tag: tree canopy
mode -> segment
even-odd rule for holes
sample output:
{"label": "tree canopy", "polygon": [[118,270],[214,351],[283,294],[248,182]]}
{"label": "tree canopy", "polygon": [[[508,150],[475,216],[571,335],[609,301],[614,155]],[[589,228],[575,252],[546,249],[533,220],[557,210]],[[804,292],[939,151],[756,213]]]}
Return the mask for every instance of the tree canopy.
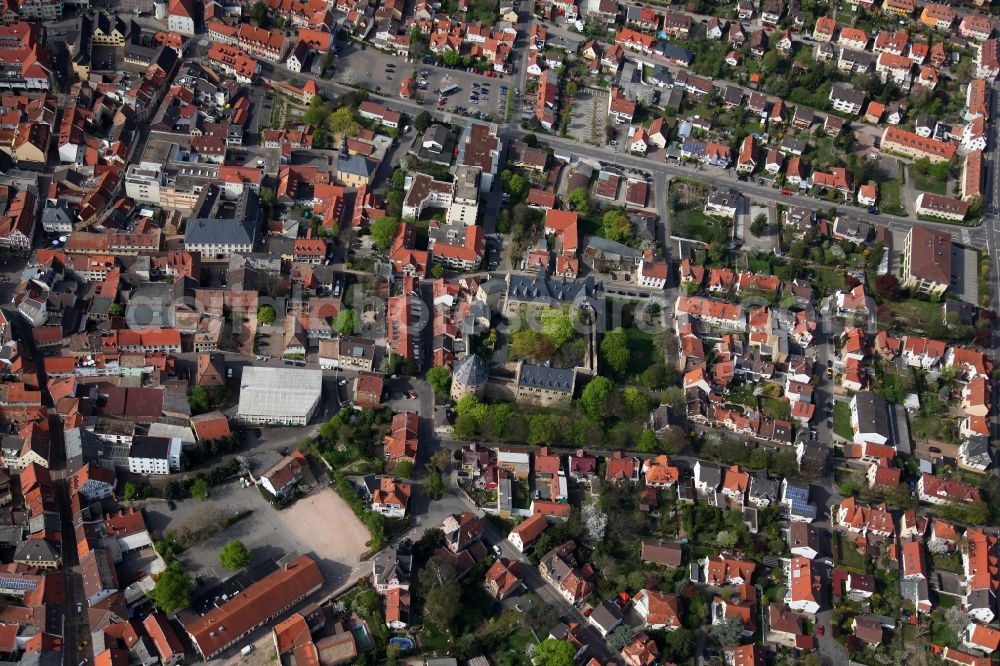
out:
{"label": "tree canopy", "polygon": [[275,308],[270,305],[263,305],[258,310],[257,316],[259,324],[267,325],[271,325],[275,323],[277,316]]}
{"label": "tree canopy", "polygon": [[623,327],[617,327],[604,335],[600,347],[601,356],[607,366],[618,375],[624,375],[628,369],[631,354],[629,346],[629,338],[628,333]]}
{"label": "tree canopy", "polygon": [[572,320],[568,314],[559,309],[551,308],[542,311],[541,316],[541,320],[542,334],[550,338],[556,350],[558,349],[573,337],[575,332]]}
{"label": "tree canopy", "polygon": [[235,570],[245,568],[252,560],[252,551],[245,546],[240,540],[231,540],[225,545],[220,553],[220,562],[224,568]]}
{"label": "tree canopy", "polygon": [[331,113],[327,119],[327,123],[330,131],[336,134],[342,134],[352,136],[357,133],[358,124],[354,117],[353,109],[346,107],[340,107]]}
{"label": "tree canopy", "polygon": [[573,666],[574,660],[575,648],[569,641],[550,638],[546,638],[537,648],[535,661],[541,666]]}
{"label": "tree canopy", "polygon": [[447,367],[443,366],[434,366],[426,373],[426,378],[437,396],[447,396],[449,392],[451,381],[451,374]]}
{"label": "tree canopy", "polygon": [[186,608],[190,605],[192,588],[190,576],[184,571],[180,563],[175,560],[169,564],[156,580],[153,588],[148,594],[157,610],[170,613]]}
{"label": "tree canopy", "polygon": [[[432,121],[431,115],[427,111],[423,111],[417,115],[414,120],[414,128],[418,131],[422,133],[428,128]],[[419,33],[419,27],[414,26],[415,30]]]}
{"label": "tree canopy", "polygon": [[575,210],[581,213],[586,214],[589,210],[589,200],[586,188],[582,187],[578,187],[567,194],[567,202],[571,210]]}
{"label": "tree canopy", "polygon": [[604,232],[606,238],[613,241],[625,244],[633,240],[634,236],[633,228],[627,216],[623,211],[617,210],[612,210],[605,213],[602,219]]}
{"label": "tree canopy", "polygon": [[602,419],[609,415],[611,398],[614,392],[614,385],[611,380],[603,376],[597,376],[588,383],[581,396],[580,401],[585,411],[593,418]]}
{"label": "tree canopy", "polygon": [[370,226],[370,233],[373,243],[378,250],[385,252],[389,247],[399,225],[399,220],[395,218],[386,216],[373,221]]}

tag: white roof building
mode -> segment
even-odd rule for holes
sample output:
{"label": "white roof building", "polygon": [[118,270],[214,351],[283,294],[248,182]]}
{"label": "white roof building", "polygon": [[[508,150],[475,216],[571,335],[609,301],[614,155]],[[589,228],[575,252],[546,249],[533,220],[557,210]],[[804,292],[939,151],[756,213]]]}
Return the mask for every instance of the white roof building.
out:
{"label": "white roof building", "polygon": [[322,371],[317,369],[259,367],[249,366],[243,369],[237,418],[244,423],[272,425],[307,425],[319,404],[322,391]]}

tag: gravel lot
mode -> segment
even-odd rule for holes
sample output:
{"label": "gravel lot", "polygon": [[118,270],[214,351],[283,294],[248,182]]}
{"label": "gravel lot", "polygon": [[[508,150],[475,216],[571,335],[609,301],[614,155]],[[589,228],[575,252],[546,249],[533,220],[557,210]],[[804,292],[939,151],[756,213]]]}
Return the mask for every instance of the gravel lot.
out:
{"label": "gravel lot", "polygon": [[283,511],[277,511],[267,503],[256,488],[241,489],[237,482],[213,489],[208,502],[190,499],[178,503],[175,512],[169,512],[165,503],[155,507],[147,506],[146,517],[150,529],[156,531],[192,529],[216,520],[222,515],[233,515],[252,509],[252,514],[182,553],[180,557],[187,571],[199,579],[196,595],[212,587],[232,573],[219,566],[218,553],[230,539],[238,539],[254,551],[255,562],[268,557],[278,559],[291,552],[310,554],[317,559],[326,579],[326,590],[331,593],[363,573],[360,557],[367,549],[369,534],[344,501],[329,487],[320,488]]}

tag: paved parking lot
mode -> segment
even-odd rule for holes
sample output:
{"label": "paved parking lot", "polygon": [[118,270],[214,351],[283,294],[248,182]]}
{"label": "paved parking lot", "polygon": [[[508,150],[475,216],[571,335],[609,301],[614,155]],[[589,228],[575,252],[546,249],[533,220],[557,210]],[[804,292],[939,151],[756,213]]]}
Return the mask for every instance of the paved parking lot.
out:
{"label": "paved parking lot", "polygon": [[974,304],[978,304],[978,255],[975,249],[952,246],[951,275],[949,293],[963,301]]}
{"label": "paved parking lot", "polygon": [[212,587],[232,574],[219,565],[219,552],[230,539],[238,539],[254,552],[254,562],[269,558],[278,559],[292,552],[310,554],[317,559],[326,579],[326,587],[330,592],[339,588],[362,572],[360,556],[366,552],[369,534],[344,501],[330,488],[324,486],[280,512],[270,506],[255,487],[243,489],[236,482],[212,489],[211,501],[205,502],[193,499],[176,502],[176,511],[170,512],[165,503],[146,506],[146,521],[152,531],[195,529],[218,520],[221,514],[234,515],[252,509],[252,514],[182,553],[180,558],[186,570],[199,581],[195,595]]}
{"label": "paved parking lot", "polygon": [[567,134],[580,141],[604,143],[604,129],[607,116],[608,94],[600,91],[585,90],[579,93],[572,103],[571,119]]}
{"label": "paved parking lot", "polygon": [[[354,45],[343,46],[340,57],[336,62],[336,80],[347,84],[365,87],[391,97],[397,96],[401,80],[409,75],[420,81],[419,72],[427,71],[427,87],[416,92],[415,99],[436,107],[438,97],[435,91],[454,84],[459,89],[449,96],[443,108],[449,111],[465,109],[482,112],[500,118],[498,108],[501,99],[499,85],[515,85],[513,77],[491,78],[482,73],[441,67],[421,62],[408,62],[397,56],[384,53],[372,48],[363,50]],[[477,104],[472,104],[470,98],[474,83],[478,85],[485,84],[490,92],[486,103],[480,94]]]}

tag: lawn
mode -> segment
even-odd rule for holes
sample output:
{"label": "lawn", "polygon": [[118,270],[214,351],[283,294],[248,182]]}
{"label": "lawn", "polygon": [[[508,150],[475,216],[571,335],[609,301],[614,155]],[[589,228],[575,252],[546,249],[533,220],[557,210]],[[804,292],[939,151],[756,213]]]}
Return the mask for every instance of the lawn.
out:
{"label": "lawn", "polygon": [[820,294],[827,295],[844,288],[845,284],[845,278],[842,270],[824,267],[818,267],[814,277],[814,285]]}
{"label": "lawn", "polygon": [[715,238],[724,227],[726,223],[719,219],[706,215],[700,209],[687,209],[676,213],[673,217],[673,235],[684,238],[709,243]]}
{"label": "lawn", "polygon": [[651,333],[631,326],[627,329],[631,358],[628,373],[631,377],[636,378],[652,365],[663,362],[662,354],[657,353],[656,341]]}
{"label": "lawn", "polygon": [[902,203],[900,191],[900,181],[897,179],[890,179],[880,183],[880,190],[879,194],[881,202],[881,207],[882,211],[888,214],[901,215],[906,215],[906,210]]}
{"label": "lawn", "polygon": [[831,165],[837,165],[839,161],[837,154],[838,150],[835,147],[833,137],[826,136],[816,140],[815,147],[806,153],[815,160],[816,168],[824,168]]}
{"label": "lawn", "polygon": [[910,417],[910,431],[913,437],[921,439],[928,439],[954,443],[958,443],[958,428],[955,420],[941,417],[935,414],[918,414]]}
{"label": "lawn", "polygon": [[952,607],[956,605],[957,601],[955,597],[949,595],[943,594],[938,594],[937,597],[938,606],[943,609],[947,609]]}
{"label": "lawn", "polygon": [[857,548],[850,538],[846,538],[839,532],[833,532],[833,544],[837,562],[845,568],[859,572],[866,572],[869,561],[865,556],[858,552]]}
{"label": "lawn", "polygon": [[942,308],[941,303],[916,299],[906,299],[908,300],[897,301],[889,303],[892,313],[893,319],[906,318],[920,322],[924,325],[931,322],[937,322],[941,320],[942,314]]}
{"label": "lawn", "polygon": [[846,402],[837,402],[834,407],[833,414],[833,427],[834,433],[843,438],[849,440],[853,440],[854,433],[851,423],[851,419],[850,408]]}
{"label": "lawn", "polygon": [[930,558],[933,569],[939,569],[953,573],[961,573],[963,570],[962,558],[961,553],[958,552],[945,555],[930,554]]}
{"label": "lawn", "polygon": [[935,180],[911,170],[910,174],[914,187],[918,190],[932,193],[940,195],[947,195],[947,182]]}

